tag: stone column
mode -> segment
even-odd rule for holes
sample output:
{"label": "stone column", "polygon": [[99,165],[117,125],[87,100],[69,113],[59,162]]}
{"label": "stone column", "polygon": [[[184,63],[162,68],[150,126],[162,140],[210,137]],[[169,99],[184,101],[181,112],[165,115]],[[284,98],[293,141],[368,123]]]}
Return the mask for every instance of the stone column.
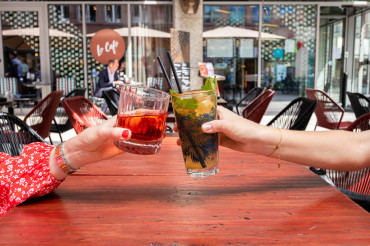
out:
{"label": "stone column", "polygon": [[180,0],[173,0],[174,15],[174,29],[182,31],[190,32],[190,90],[200,89],[203,84],[203,79],[198,76],[199,72],[198,62],[203,62],[203,39],[202,35],[203,31],[203,0],[200,0],[198,10],[196,14],[185,14],[182,10],[180,4]]}

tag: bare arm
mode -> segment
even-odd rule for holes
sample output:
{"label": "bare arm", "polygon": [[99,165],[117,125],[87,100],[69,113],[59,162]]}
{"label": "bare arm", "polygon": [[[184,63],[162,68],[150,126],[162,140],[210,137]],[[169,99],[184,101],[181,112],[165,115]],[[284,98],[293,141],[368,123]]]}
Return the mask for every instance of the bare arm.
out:
{"label": "bare arm", "polygon": [[[280,159],[304,165],[326,169],[330,169],[348,171],[358,170],[366,167],[370,167],[370,131],[356,133],[343,131],[313,132],[282,130],[282,137],[280,155]],[[279,130],[275,128],[260,125],[247,120],[226,109],[219,107],[218,112],[220,120],[210,122],[203,125],[203,131],[209,133],[216,132],[220,132],[221,140],[221,145],[237,151],[253,153],[266,156],[273,152],[279,142],[281,136]],[[277,149],[271,156],[273,158],[279,158]]]}

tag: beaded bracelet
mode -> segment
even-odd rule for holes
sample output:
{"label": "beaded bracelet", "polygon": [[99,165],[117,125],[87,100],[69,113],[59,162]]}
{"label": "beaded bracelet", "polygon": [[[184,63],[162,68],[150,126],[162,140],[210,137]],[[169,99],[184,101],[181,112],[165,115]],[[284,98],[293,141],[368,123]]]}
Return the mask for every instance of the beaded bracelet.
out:
{"label": "beaded bracelet", "polygon": [[64,156],[63,149],[63,143],[57,145],[55,152],[55,156],[56,160],[57,163],[64,173],[69,174],[71,174],[79,170],[80,169],[74,169],[69,165]]}

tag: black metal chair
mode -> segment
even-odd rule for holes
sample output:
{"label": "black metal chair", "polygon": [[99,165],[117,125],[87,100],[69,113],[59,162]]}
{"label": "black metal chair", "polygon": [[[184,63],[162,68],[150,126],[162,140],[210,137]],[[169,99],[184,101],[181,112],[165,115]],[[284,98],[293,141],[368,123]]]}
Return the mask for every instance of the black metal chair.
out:
{"label": "black metal chair", "polygon": [[348,96],[351,103],[351,105],[356,116],[356,118],[358,118],[363,115],[369,113],[370,113],[370,99],[363,95],[359,93],[355,93],[347,92],[347,96]]}
{"label": "black metal chair", "polygon": [[267,126],[277,127],[281,129],[298,130],[304,131],[309,123],[311,117],[315,110],[317,106],[317,102],[318,101],[302,97],[301,97],[294,100],[267,124]]}
{"label": "black metal chair", "polygon": [[238,103],[237,102],[236,108],[237,114],[240,115],[239,110],[239,106],[243,103],[244,108],[246,106],[261,94],[266,90],[266,87],[256,87],[252,89],[251,89],[247,95]]}
{"label": "black metal chair", "polygon": [[23,146],[35,142],[39,142],[46,143],[43,138],[42,138],[30,127],[23,121],[17,117],[13,115],[5,113],[0,113],[0,151],[8,154],[12,156],[18,156],[22,153]]}
{"label": "black metal chair", "polygon": [[[60,138],[62,142],[63,142],[61,134],[62,133],[69,130],[73,128],[73,127],[65,111],[65,110],[61,104],[58,105],[57,111],[53,120],[54,122],[51,127],[50,132],[57,133],[59,133]],[[65,98],[68,98],[78,96],[85,96],[86,88],[77,88],[79,89],[74,89],[74,90],[67,94]]]}
{"label": "black metal chair", "polygon": [[102,94],[103,98],[104,98],[108,105],[108,107],[112,116],[116,115],[118,112],[119,98],[120,96],[117,90],[115,89],[111,89],[107,90],[104,90]]}

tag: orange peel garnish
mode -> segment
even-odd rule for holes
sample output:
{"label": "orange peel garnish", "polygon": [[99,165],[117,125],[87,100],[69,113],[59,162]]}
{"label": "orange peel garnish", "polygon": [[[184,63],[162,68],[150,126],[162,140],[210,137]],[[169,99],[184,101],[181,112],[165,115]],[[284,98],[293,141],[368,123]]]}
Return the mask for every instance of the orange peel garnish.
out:
{"label": "orange peel garnish", "polygon": [[136,113],[139,117],[141,115],[139,111],[137,109]]}

